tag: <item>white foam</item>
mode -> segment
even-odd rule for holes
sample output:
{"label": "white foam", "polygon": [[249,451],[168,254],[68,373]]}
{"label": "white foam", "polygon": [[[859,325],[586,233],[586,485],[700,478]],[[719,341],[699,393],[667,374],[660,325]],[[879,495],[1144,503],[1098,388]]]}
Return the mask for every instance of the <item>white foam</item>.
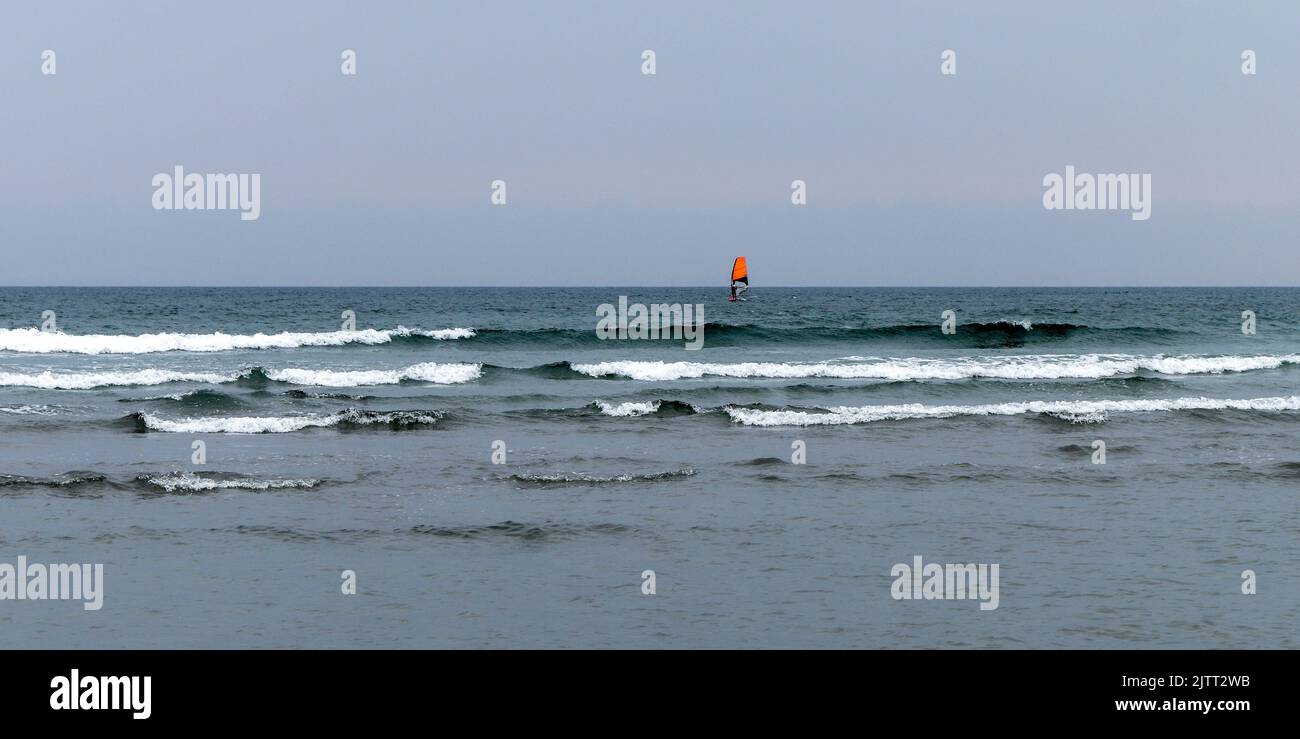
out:
{"label": "white foam", "polygon": [[396,420],[412,423],[434,424],[441,415],[436,412],[376,412],[370,413],[349,409],[337,413],[325,415],[312,414],[293,416],[245,417],[190,417],[173,420],[147,413],[139,414],[147,430],[174,433],[233,433],[238,434],[289,433],[311,428],[335,426],[343,422],[366,425],[373,424],[386,424]]}
{"label": "white foam", "polygon": [[473,328],[453,328],[430,330],[410,329],[400,326],[391,332],[393,336],[404,336],[417,335],[440,340],[452,340],[473,338],[477,335]]}
{"label": "white foam", "polygon": [[828,362],[806,363],[715,363],[640,361],[618,361],[572,365],[574,370],[594,377],[619,376],[641,381],[665,381],[706,377],[799,379],[804,378],[865,379],[897,381],[937,380],[957,380],[979,378],[1022,380],[1043,379],[1093,379],[1129,375],[1142,371],[1171,375],[1212,374],[1277,368],[1287,364],[1300,363],[1300,355],[1226,356],[1146,356],[1087,354],[1083,355],[1024,355],[946,359],[905,358],[881,359],[850,363]]}
{"label": "white foam", "polygon": [[150,402],[166,400],[180,401],[192,396],[195,391],[188,391],[177,393],[147,397],[138,400],[141,402]]}
{"label": "white foam", "polygon": [[[481,376],[482,364],[422,363],[395,370],[336,371],[289,368],[265,371],[270,379],[300,385],[339,387],[396,384],[406,380],[443,384],[471,382]],[[87,389],[112,386],[145,386],[181,382],[217,384],[232,382],[247,374],[247,370],[236,373],[182,372],[150,368],[139,370],[77,373],[0,373],[0,387],[17,386],[47,389]]]}
{"label": "white foam", "polygon": [[1300,410],[1300,396],[1245,399],[1182,398],[1171,399],[1073,401],[1032,401],[977,405],[934,405],[912,404],[851,407],[843,406],[827,408],[825,414],[800,411],[769,411],[729,407],[725,410],[735,422],[755,426],[800,426],[858,424],[878,421],[966,416],[1014,415],[1041,413],[1053,415],[1067,420],[1086,423],[1104,421],[1108,413],[1132,413],[1195,410],[1230,410],[1285,411]]}
{"label": "white foam", "polygon": [[647,415],[656,412],[660,406],[660,401],[639,402],[626,402],[616,405],[600,400],[595,401],[602,414],[617,417],[626,417]]}
{"label": "white foam", "polygon": [[238,380],[239,374],[198,373],[153,369],[142,370],[77,373],[53,373],[49,371],[38,373],[0,373],[0,387],[20,386],[47,389],[86,389],[110,386],[143,386],[164,384],[174,382],[224,383]]}
{"label": "white foam", "polygon": [[697,472],[692,468],[683,468],[678,470],[658,473],[637,474],[625,473],[609,476],[598,476],[580,472],[547,474],[527,473],[513,475],[512,478],[520,482],[529,483],[597,483],[647,481],[694,476]]}
{"label": "white foam", "polygon": [[183,491],[188,492],[199,492],[223,489],[267,490],[274,489],[310,488],[319,484],[319,480],[311,479],[291,479],[269,480],[247,479],[216,479],[201,477],[190,472],[184,472],[175,474],[152,477],[147,480],[148,483],[162,488],[167,492]]}
{"label": "white foam", "polygon": [[419,336],[442,340],[470,338],[476,335],[473,329],[453,328],[434,330],[411,329],[401,326],[391,330],[364,329],[355,331],[262,333],[247,335],[218,333],[202,334],[165,333],[134,335],[81,335],[41,331],[35,328],[0,329],[0,351],[31,353],[124,354],[139,354],[174,351],[197,352],[216,352],[243,349],[279,349],[312,346],[339,346],[349,344],[371,345],[389,343],[394,337]]}
{"label": "white foam", "polygon": [[284,417],[265,417],[185,418],[177,420],[166,419],[147,413],[140,416],[148,430],[175,433],[286,433],[313,427],[324,427],[336,425],[341,419],[338,415],[322,416],[315,415]]}
{"label": "white foam", "polygon": [[56,415],[58,411],[53,407],[45,405],[19,405],[15,406],[0,406],[0,413],[5,413],[15,415],[40,415],[45,416],[52,415]]}
{"label": "white foam", "polygon": [[395,370],[334,371],[291,368],[266,371],[267,378],[298,385],[333,387],[352,387],[397,384],[405,380],[421,381],[439,384],[454,384],[472,381],[481,376],[481,364],[454,364],[422,363]]}

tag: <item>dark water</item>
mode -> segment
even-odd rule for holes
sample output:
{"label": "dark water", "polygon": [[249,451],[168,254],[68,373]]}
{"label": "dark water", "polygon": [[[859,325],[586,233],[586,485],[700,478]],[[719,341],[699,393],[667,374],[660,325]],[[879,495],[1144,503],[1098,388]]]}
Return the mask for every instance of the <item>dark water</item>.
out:
{"label": "dark water", "polygon": [[[728,303],[721,289],[1,289],[0,305],[0,560],[105,563],[104,608],[88,613],[77,603],[0,601],[0,646],[160,647],[1296,647],[1300,545],[1299,289],[755,289],[748,303]],[[982,612],[973,601],[894,601],[889,570],[919,554],[928,562],[1000,564],[999,608]],[[624,295],[643,303],[704,303],[704,349],[687,352],[682,341],[598,340],[595,307]],[[340,593],[341,571],[357,572],[358,595]],[[1240,594],[1244,569],[1258,573],[1258,594]],[[355,310],[358,333],[339,333],[342,311]],[[56,311],[58,333],[37,331],[44,310]],[[641,572],[655,570],[657,594],[641,594]],[[956,334],[940,332],[942,311],[956,311]],[[1242,334],[1242,310],[1257,314],[1257,334]],[[206,443],[207,464],[191,463],[193,441]],[[807,464],[790,463],[794,441],[806,444]],[[1092,464],[1094,440],[1107,444],[1106,464]],[[491,463],[495,440],[505,442],[506,464]]]}

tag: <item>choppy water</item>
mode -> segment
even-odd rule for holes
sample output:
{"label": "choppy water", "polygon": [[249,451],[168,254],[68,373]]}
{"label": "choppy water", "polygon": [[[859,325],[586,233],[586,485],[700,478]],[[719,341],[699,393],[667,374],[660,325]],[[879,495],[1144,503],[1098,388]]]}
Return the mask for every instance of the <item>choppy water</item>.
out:
{"label": "choppy water", "polygon": [[[1300,289],[754,289],[750,302],[728,304],[721,289],[142,289],[2,288],[0,292],[0,561],[104,562],[105,608],[85,613],[77,603],[0,601],[0,646],[400,647],[557,646],[638,647],[1295,647],[1300,465]],[[622,295],[644,303],[704,303],[707,324],[703,350],[685,351],[680,341],[598,341],[595,308]],[[1000,564],[1000,607],[981,612],[973,601],[893,601],[890,568],[919,554],[929,562]],[[340,595],[340,571],[357,571],[359,595]],[[1239,594],[1243,569],[1258,573],[1258,595]],[[38,331],[43,310],[56,311],[60,333]],[[656,571],[657,595],[641,595],[641,572]],[[1257,313],[1257,335],[1242,335],[1241,311]],[[940,332],[941,311],[956,311],[957,333]],[[341,311],[356,312],[358,332],[340,332]],[[794,441],[806,442],[807,465],[790,464]],[[192,441],[206,443],[207,464],[191,464]],[[1094,439],[1107,443],[1107,464],[1092,464]],[[506,442],[506,465],[491,464],[494,440]]]}

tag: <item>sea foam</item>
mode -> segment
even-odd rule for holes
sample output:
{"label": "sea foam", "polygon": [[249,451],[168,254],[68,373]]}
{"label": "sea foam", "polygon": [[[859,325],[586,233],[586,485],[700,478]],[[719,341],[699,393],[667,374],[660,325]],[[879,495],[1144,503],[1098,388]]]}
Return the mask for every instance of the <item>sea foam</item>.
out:
{"label": "sea foam", "polygon": [[400,326],[391,330],[362,329],[353,331],[257,333],[249,335],[217,333],[200,334],[164,333],[133,335],[77,335],[54,331],[46,332],[34,328],[0,329],[0,350],[27,353],[125,354],[140,354],[175,351],[196,352],[217,352],[244,349],[282,349],[302,347],[340,346],[350,344],[372,345],[389,343],[395,338],[416,336],[441,340],[471,338],[476,335],[473,329],[455,328],[432,330],[411,329]]}
{"label": "sea foam", "polygon": [[149,476],[143,478],[147,484],[161,488],[167,492],[200,492],[235,489],[260,491],[282,489],[314,488],[321,481],[314,479],[253,479],[249,478],[221,479],[200,476],[190,472],[182,472],[167,475]]}
{"label": "sea foam", "polygon": [[240,378],[238,373],[210,373],[182,372],[149,368],[140,370],[75,373],[55,373],[48,371],[37,373],[0,373],[0,386],[9,387],[17,386],[47,389],[87,389],[112,386],[144,386],[180,382],[219,383],[232,382]]}
{"label": "sea foam", "polygon": [[131,415],[142,430],[172,433],[225,433],[242,434],[289,433],[311,428],[325,428],[339,426],[357,426],[361,427],[387,425],[391,428],[405,428],[435,424],[443,415],[436,411],[368,411],[348,409],[334,414],[312,414],[292,416],[194,417],[175,419],[166,419],[151,413],[138,413]]}
{"label": "sea foam", "polygon": [[[270,380],[305,386],[348,387],[395,384],[405,381],[417,381],[438,384],[452,384],[468,382],[481,377],[481,364],[443,363],[422,363],[394,370],[373,370],[343,371],[290,368],[263,370],[265,376]],[[48,371],[37,373],[0,373],[0,387],[10,386],[71,390],[118,386],[147,386],[181,382],[216,384],[228,383],[253,376],[255,369],[225,373],[203,372],[183,372],[153,368],[136,370],[74,373],[55,373]]]}
{"label": "sea foam", "polygon": [[786,410],[763,410],[729,407],[724,410],[737,423],[754,426],[802,426],[858,424],[881,421],[968,416],[1046,414],[1077,423],[1094,423],[1106,420],[1109,413],[1133,413],[1196,410],[1226,410],[1291,411],[1300,410],[1300,396],[1248,399],[1215,399],[1202,397],[1194,398],[1078,401],[1033,401],[975,405],[935,405],[913,404],[869,406],[840,406],[827,408],[824,413]]}
{"label": "sea foam", "polygon": [[396,384],[406,380],[429,382],[437,384],[454,384],[472,381],[480,377],[482,366],[478,364],[454,364],[422,363],[395,370],[334,371],[293,368],[266,371],[266,376],[272,380],[299,385],[334,387],[351,387]]}
{"label": "sea foam", "polygon": [[595,377],[615,376],[644,381],[666,381],[707,377],[795,379],[801,378],[872,379],[892,381],[953,380],[981,378],[1019,380],[1046,379],[1092,379],[1128,375],[1143,371],[1169,375],[1211,374],[1277,368],[1284,365],[1300,363],[1300,355],[1226,356],[1146,356],[1085,354],[1081,355],[1028,355],[947,359],[901,358],[875,359],[859,362],[772,363],[768,362],[714,363],[646,361],[617,361],[571,365],[576,372]]}
{"label": "sea foam", "polygon": [[636,402],[624,402],[616,405],[602,400],[598,400],[594,402],[602,414],[617,417],[641,416],[654,413],[660,408],[660,401]]}

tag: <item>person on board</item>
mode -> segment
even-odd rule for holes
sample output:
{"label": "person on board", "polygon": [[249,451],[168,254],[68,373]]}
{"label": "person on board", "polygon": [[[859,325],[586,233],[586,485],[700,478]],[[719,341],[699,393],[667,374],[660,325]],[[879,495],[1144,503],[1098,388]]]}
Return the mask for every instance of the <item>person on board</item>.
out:
{"label": "person on board", "polygon": [[743,299],[744,294],[748,291],[748,276],[746,260],[744,256],[739,256],[733,263],[731,278],[729,301],[735,301]]}

